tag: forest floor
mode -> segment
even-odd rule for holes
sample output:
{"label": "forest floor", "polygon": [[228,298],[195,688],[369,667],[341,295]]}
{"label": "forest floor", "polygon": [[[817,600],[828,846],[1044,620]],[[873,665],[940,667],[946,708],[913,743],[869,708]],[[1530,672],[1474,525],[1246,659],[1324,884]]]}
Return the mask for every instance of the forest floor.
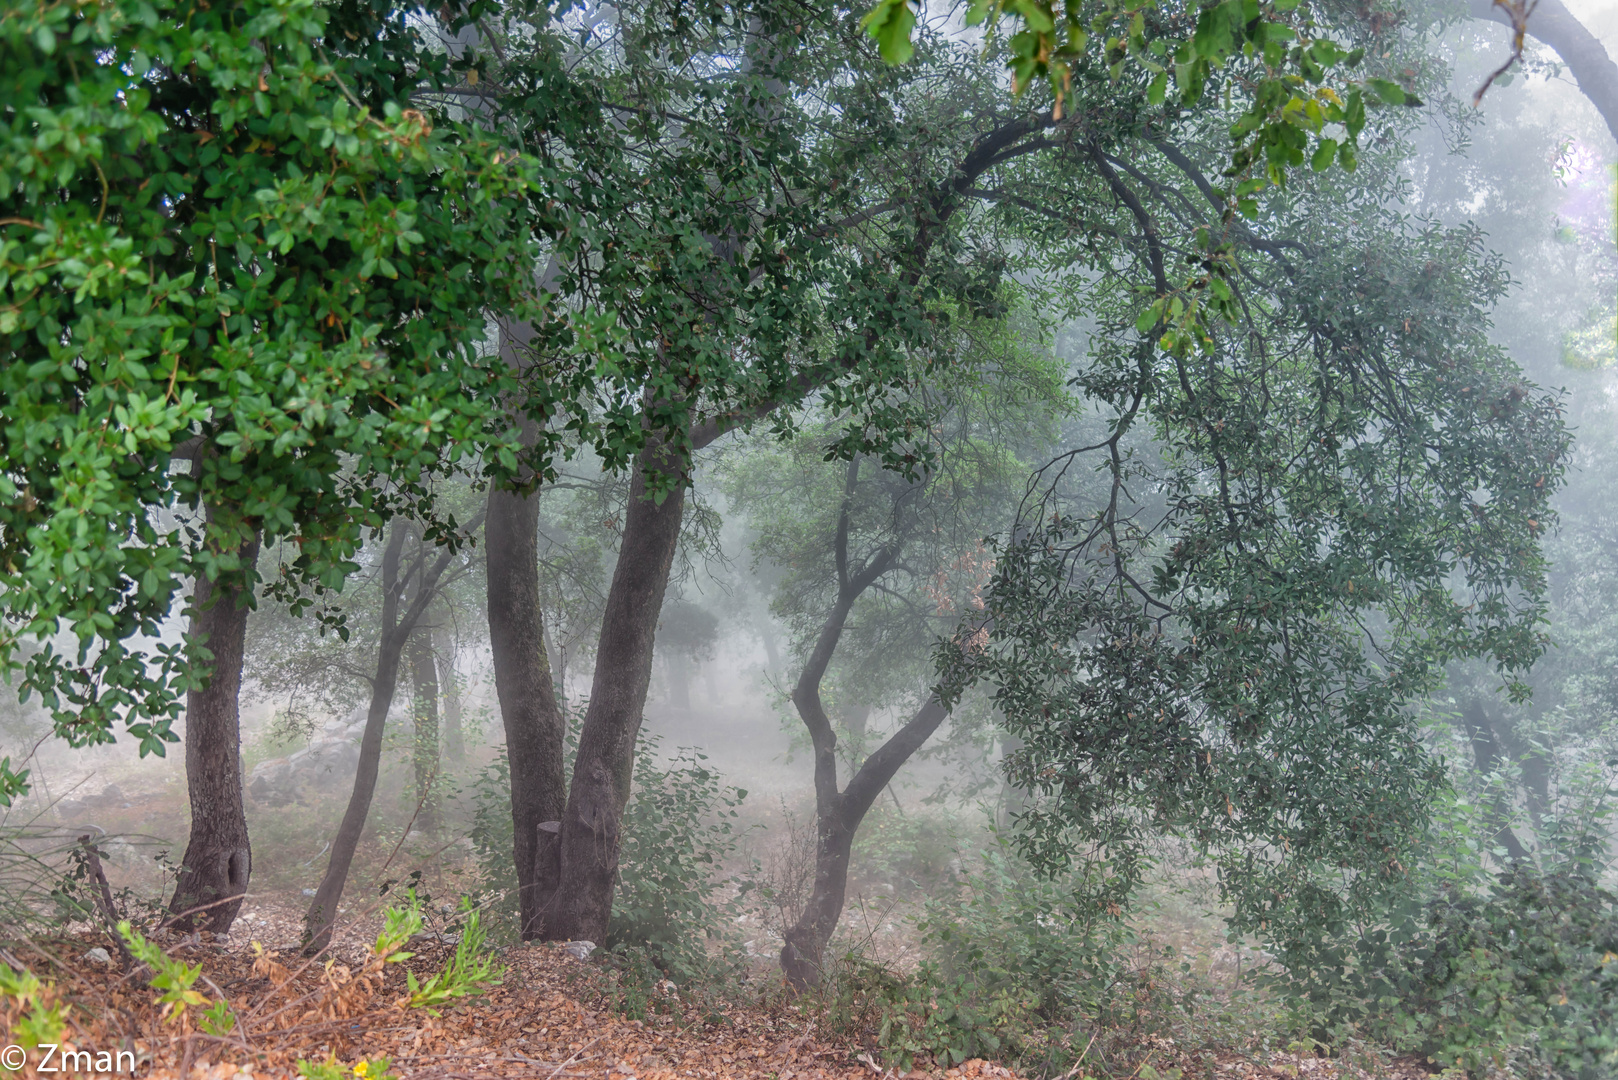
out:
{"label": "forest floor", "polygon": [[[151,1080],[294,1077],[298,1061],[335,1062],[342,1076],[355,1076],[355,1064],[388,1058],[396,1078],[597,1080],[1013,1080],[1013,1071],[990,1061],[970,1060],[950,1069],[920,1067],[907,1073],[882,1067],[870,1038],[818,1030],[815,1012],[783,994],[755,994],[749,1002],[731,1004],[674,993],[669,983],[644,1020],[628,1019],[612,1010],[602,988],[610,968],[594,959],[582,962],[555,945],[527,945],[501,950],[504,977],[481,997],[452,1006],[437,1016],[396,1004],[406,991],[406,967],[420,978],[442,968],[452,949],[436,942],[422,946],[413,958],[375,975],[355,952],[327,963],[301,963],[295,956],[179,939],[165,943],[170,955],[203,969],[196,988],[212,999],[227,998],[238,1019],[235,1030],[223,1038],[198,1031],[194,1007],[183,1016],[164,1019],[156,991],[87,958],[88,950],[107,939],[82,936],[6,946],[0,959],[14,966],[21,962],[53,981],[69,1032],[62,1050],[135,1053],[135,1077]],[[1359,1074],[1330,1060],[1292,1053],[1257,1055],[1212,1047],[1182,1046],[1159,1036],[1147,1036],[1103,1073],[1077,1069],[1065,1079],[1102,1076],[1215,1077],[1233,1080],[1346,1080]],[[1404,1063],[1381,1075],[1409,1080],[1427,1075],[1416,1063]],[[36,1056],[17,1074],[29,1080],[52,1076]],[[1115,1069],[1135,1059],[1133,1073]]]}

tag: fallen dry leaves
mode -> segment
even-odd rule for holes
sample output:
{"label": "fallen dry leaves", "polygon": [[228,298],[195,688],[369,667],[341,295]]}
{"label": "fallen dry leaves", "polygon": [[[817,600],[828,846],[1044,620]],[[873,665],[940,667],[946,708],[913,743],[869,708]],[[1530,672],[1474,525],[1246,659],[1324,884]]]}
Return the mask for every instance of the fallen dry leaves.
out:
{"label": "fallen dry leaves", "polygon": [[[311,963],[267,950],[182,942],[168,949],[174,957],[202,965],[210,996],[228,998],[239,1020],[235,1030],[224,1038],[162,1022],[154,991],[82,959],[88,941],[67,939],[31,945],[30,968],[54,981],[67,1010],[73,1050],[133,1050],[143,1080],[213,1080],[294,1077],[298,1059],[354,1061],[388,1057],[399,1080],[430,1077],[445,1080],[752,1080],[1018,1080],[1010,1069],[975,1058],[955,1068],[917,1070],[903,1076],[882,1066],[862,1043],[819,1036],[813,1021],[781,1006],[727,1006],[717,1018],[711,1003],[688,1008],[675,996],[666,1001],[669,1011],[646,1020],[628,1020],[590,1002],[592,962],[580,962],[554,946],[532,945],[504,950],[506,976],[483,997],[436,1016],[399,1007],[407,965],[420,975],[441,968],[448,948],[430,944],[404,964]],[[1187,1077],[1208,1075],[1255,1080],[1348,1080],[1333,1061],[1278,1054],[1262,1065],[1240,1054],[1190,1054],[1167,1040],[1152,1040],[1140,1058],[1160,1072],[1179,1066]],[[28,1080],[43,1078],[31,1065],[18,1074]]]}

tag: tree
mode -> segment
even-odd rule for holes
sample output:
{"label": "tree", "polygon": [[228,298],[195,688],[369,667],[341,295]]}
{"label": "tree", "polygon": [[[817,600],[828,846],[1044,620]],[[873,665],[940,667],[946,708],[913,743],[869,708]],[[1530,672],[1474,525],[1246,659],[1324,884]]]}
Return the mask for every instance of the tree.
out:
{"label": "tree", "polygon": [[[790,985],[801,989],[819,982],[825,950],[842,913],[855,835],[874,802],[950,715],[935,691],[930,652],[937,636],[951,637],[962,612],[971,610],[992,566],[981,540],[1006,526],[1034,457],[1046,453],[1055,415],[1066,405],[1058,364],[1018,343],[1019,334],[1040,338],[1025,319],[1011,326],[960,318],[954,363],[922,389],[931,422],[931,465],[915,479],[869,466],[860,458],[828,464],[823,447],[834,432],[810,429],[783,451],[764,450],[728,469],[727,494],[755,528],[754,555],[782,567],[783,577],[773,607],[790,621],[801,666],[790,697],[812,745],[817,837],[813,885],[799,918],[784,934],[781,964]],[[897,711],[904,719],[885,737],[866,728],[873,706]],[[837,779],[841,757],[851,773],[845,787]]]}
{"label": "tree", "polygon": [[[762,9],[733,22],[718,7],[669,31],[654,13],[625,7],[610,32],[614,46],[585,56],[576,71],[595,74],[604,92],[597,106],[613,120],[593,130],[594,145],[581,171],[597,200],[596,232],[575,237],[577,258],[558,260],[558,292],[614,308],[622,336],[609,384],[596,389],[603,413],[591,430],[604,465],[631,473],[630,499],[597,649],[597,672],[565,807],[559,793],[561,726],[542,666],[543,635],[536,591],[510,575],[530,574],[534,512],[526,509],[497,540],[491,508],[491,633],[496,642],[496,676],[512,759],[514,824],[525,935],[603,939],[610,908],[618,822],[628,795],[632,755],[650,673],[653,637],[681,528],[690,452],[820,388],[843,383],[879,388],[893,367],[893,349],[874,331],[804,352],[805,328],[822,320],[821,281],[841,280],[844,297],[887,296],[886,272],[838,254],[817,228],[846,201],[778,199],[780,188],[823,192],[828,174],[807,150],[813,110],[783,97],[792,69],[809,70],[808,61],[774,45],[792,38],[784,13]],[[463,62],[500,73],[491,112],[540,151],[549,131],[542,75],[561,46],[557,29],[541,14],[508,7],[487,51]],[[522,329],[505,333],[508,350],[529,349],[526,371],[545,371],[545,351]],[[707,59],[727,55],[745,57],[744,70],[719,73]],[[849,395],[849,411],[878,405],[878,393]],[[864,320],[863,300],[833,316]],[[851,35],[833,30],[838,47]],[[666,46],[674,66],[661,65]]]}
{"label": "tree", "polygon": [[[223,6],[145,0],[97,7],[14,6],[0,22],[0,105],[9,146],[0,165],[0,429],[0,601],[10,628],[0,641],[8,667],[18,638],[72,634],[77,653],[47,647],[25,662],[22,693],[39,695],[72,745],[109,742],[119,720],[147,753],[162,753],[185,694],[193,826],[174,909],[218,932],[229,927],[251,866],[235,747],[242,626],[253,600],[255,546],[287,537],[301,545],[294,578],[338,587],[364,530],[425,499],[423,480],[446,461],[504,438],[485,431],[489,411],[507,394],[503,370],[479,355],[484,309],[519,310],[530,290],[534,220],[520,195],[531,182],[523,162],[486,137],[449,122],[435,126],[402,99],[417,78],[432,81],[444,64],[419,48],[404,10],[292,0],[248,0]],[[195,579],[186,646],[152,645],[188,579]],[[13,793],[23,780],[7,773],[0,783]]]}
{"label": "tree", "polygon": [[[365,825],[378,778],[386,720],[390,710],[407,647],[426,638],[423,617],[451,580],[469,571],[471,562],[457,550],[460,542],[476,533],[484,518],[481,510],[460,532],[443,538],[442,550],[434,551],[434,539],[400,519],[393,522],[380,561],[381,607],[374,674],[367,677],[371,692],[353,792],[332,844],[326,872],[311,901],[305,921],[304,952],[314,954],[328,947],[351,865]],[[418,716],[413,757],[422,809],[431,802],[431,775],[423,776],[421,721]],[[420,665],[431,672],[430,651]]]}
{"label": "tree", "polygon": [[[1506,288],[1499,261],[1484,254],[1476,228],[1418,227],[1322,178],[1271,211],[1262,240],[1242,230],[1222,250],[1243,269],[1232,329],[1180,350],[1160,336],[1171,306],[1135,312],[1141,287],[1166,297],[1164,265],[1176,252],[1153,233],[1157,215],[1188,214],[1182,228],[1215,230],[1220,201],[1181,199],[1153,168],[1158,152],[1193,183],[1201,171],[1190,155],[1144,139],[1111,151],[1123,225],[1141,239],[1140,262],[1106,279],[1096,353],[1076,384],[1110,414],[1108,437],[1062,455],[1001,548],[980,624],[940,648],[939,660],[955,689],[986,682],[1022,746],[1009,768],[1034,799],[1018,823],[1023,849],[1046,868],[1067,867],[1078,850],[1104,851],[1091,880],[1095,902],[1119,911],[1145,870],[1147,837],[1171,832],[1214,859],[1239,932],[1309,933],[1359,915],[1401,872],[1442,775],[1419,741],[1411,708],[1440,683],[1446,661],[1477,657],[1513,677],[1541,652],[1546,570],[1541,542],[1569,449],[1558,396],[1537,390],[1487,337],[1487,308]],[[1110,480],[1100,498],[1065,492],[1055,479],[1091,458]],[[1375,177],[1366,158],[1357,182]]]}
{"label": "tree", "polygon": [[[579,16],[579,83],[600,79],[599,108],[615,120],[598,128],[589,174],[606,230],[578,237],[577,256],[555,262],[558,294],[611,307],[619,316],[612,389],[600,388],[599,451],[608,467],[631,471],[631,499],[597,650],[597,675],[565,804],[553,790],[561,727],[509,711],[534,698],[501,688],[509,742],[536,746],[532,769],[513,750],[514,818],[526,935],[601,938],[610,908],[613,854],[650,667],[653,636],[683,509],[691,454],[728,431],[763,421],[786,428],[804,402],[823,400],[844,426],[830,452],[844,460],[861,453],[906,473],[922,464],[921,425],[908,406],[909,358],[925,350],[938,325],[929,300],[940,295],[978,303],[1008,262],[1008,233],[1075,297],[1095,295],[1059,266],[1110,276],[1120,260],[1143,273],[1113,294],[1145,308],[1126,321],[1178,362],[1211,346],[1227,320],[1241,318],[1248,257],[1287,264],[1287,243],[1264,236],[1296,191],[1336,207],[1388,191],[1386,173],[1327,192],[1294,167],[1311,147],[1320,164],[1359,162],[1358,140],[1396,138],[1414,95],[1382,76],[1276,116],[1300,85],[1320,85],[1325,66],[1375,45],[1379,68],[1414,55],[1377,20],[1344,13],[1324,36],[1281,52],[1314,74],[1249,112],[1247,73],[1212,64],[1260,29],[1215,18],[1185,76],[1201,79],[1199,94],[1167,104],[1160,79],[1089,53],[1067,62],[1061,113],[1035,112],[1002,94],[991,59],[939,35],[918,34],[915,65],[892,70],[860,45],[847,12],[823,10],[786,23],[780,11],[716,9],[670,28],[639,8],[622,7],[611,26]],[[554,29],[508,8],[489,45],[462,62],[499,75],[491,109],[527,139],[537,138],[537,94],[522,56],[561,51]],[[1203,150],[1255,115],[1239,151],[1253,178],[1224,193],[1207,176],[1229,156]],[[514,658],[537,665],[542,644],[536,603]],[[1118,360],[1094,395],[1141,385]],[[1227,81],[1238,103],[1230,113],[1217,103]],[[545,370],[544,348],[533,348],[528,370]],[[1446,267],[1477,253],[1448,250]],[[1344,124],[1344,138],[1322,134],[1332,122]],[[1142,201],[1171,204],[1154,218]]]}

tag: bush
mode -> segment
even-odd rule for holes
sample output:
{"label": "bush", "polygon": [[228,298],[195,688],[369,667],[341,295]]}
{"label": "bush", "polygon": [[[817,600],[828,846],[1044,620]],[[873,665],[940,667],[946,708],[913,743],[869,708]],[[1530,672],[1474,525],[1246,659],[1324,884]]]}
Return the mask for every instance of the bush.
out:
{"label": "bush", "polygon": [[739,914],[748,883],[722,877],[723,865],[735,856],[738,842],[732,823],[747,792],[723,785],[717,773],[703,764],[706,756],[685,747],[665,768],[656,759],[657,738],[643,739],[637,754],[635,790],[623,818],[618,884],[606,947],[617,952],[636,947],[646,949],[654,965],[681,984],[712,970],[708,942],[719,940]]}
{"label": "bush", "polygon": [[[1298,1024],[1310,1027],[1315,1038],[1338,1045],[1364,1040],[1419,1052],[1441,1065],[1461,1067],[1474,1076],[1509,1063],[1521,1073],[1561,1080],[1605,1080],[1618,1074],[1618,898],[1600,883],[1609,807],[1603,794],[1583,816],[1548,821],[1541,833],[1541,862],[1519,861],[1493,873],[1483,869],[1480,859],[1436,859],[1412,873],[1404,896],[1391,903],[1375,925],[1275,946],[1285,971],[1271,982],[1289,998]],[[1452,804],[1448,814],[1455,833],[1466,839],[1476,831],[1463,804]]]}
{"label": "bush", "polygon": [[1041,878],[1002,841],[982,854],[979,867],[966,872],[962,895],[930,899],[918,924],[923,948],[932,956],[913,973],[900,974],[854,956],[844,958],[827,974],[821,1005],[826,1026],[872,1036],[890,1064],[909,1070],[922,1057],[946,1067],[974,1057],[995,1057],[1039,1074],[1062,1074],[1081,1059],[1099,1025],[1132,1022],[1153,1011],[1168,1013],[1161,1001],[1141,1009],[1141,991],[1161,986],[1141,979],[1121,961],[1135,937],[1122,922],[1075,902],[1075,880]]}
{"label": "bush", "polygon": [[[732,826],[746,791],[724,785],[699,752],[684,748],[665,768],[657,760],[658,738],[643,738],[637,752],[634,791],[623,818],[618,882],[606,948],[620,954],[643,948],[649,962],[665,976],[681,983],[712,971],[708,943],[722,937],[724,928],[740,914],[747,883],[722,877],[724,864],[735,856],[739,839]],[[509,765],[503,749],[474,781],[474,822],[470,840],[486,886],[503,894],[490,911],[490,933],[512,941],[517,935],[517,887],[513,860]]]}

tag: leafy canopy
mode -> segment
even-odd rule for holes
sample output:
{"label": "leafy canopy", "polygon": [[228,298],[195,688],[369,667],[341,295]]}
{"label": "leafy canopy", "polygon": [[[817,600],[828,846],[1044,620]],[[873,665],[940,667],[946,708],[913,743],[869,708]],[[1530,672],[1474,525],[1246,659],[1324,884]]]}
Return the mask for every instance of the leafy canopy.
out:
{"label": "leafy canopy", "polygon": [[[339,587],[363,530],[424,496],[423,478],[480,447],[515,464],[490,418],[505,387],[502,363],[479,354],[486,309],[519,310],[530,287],[536,219],[521,196],[537,181],[526,162],[468,128],[430,120],[388,98],[393,76],[365,57],[342,59],[342,42],[401,42],[402,12],[279,0],[210,5],[190,0],[109,0],[88,4],[5,4],[0,21],[0,567],[0,661],[12,668],[19,638],[71,634],[77,650],[48,646],[27,659],[21,687],[52,709],[58,732],[76,746],[110,741],[119,720],[147,752],[162,753],[184,692],[208,676],[204,644],[166,645],[157,636],[188,576],[251,581],[238,553],[255,534],[298,543],[297,576]],[[22,777],[0,774],[0,796],[19,791]],[[344,32],[326,35],[336,12]]]}

